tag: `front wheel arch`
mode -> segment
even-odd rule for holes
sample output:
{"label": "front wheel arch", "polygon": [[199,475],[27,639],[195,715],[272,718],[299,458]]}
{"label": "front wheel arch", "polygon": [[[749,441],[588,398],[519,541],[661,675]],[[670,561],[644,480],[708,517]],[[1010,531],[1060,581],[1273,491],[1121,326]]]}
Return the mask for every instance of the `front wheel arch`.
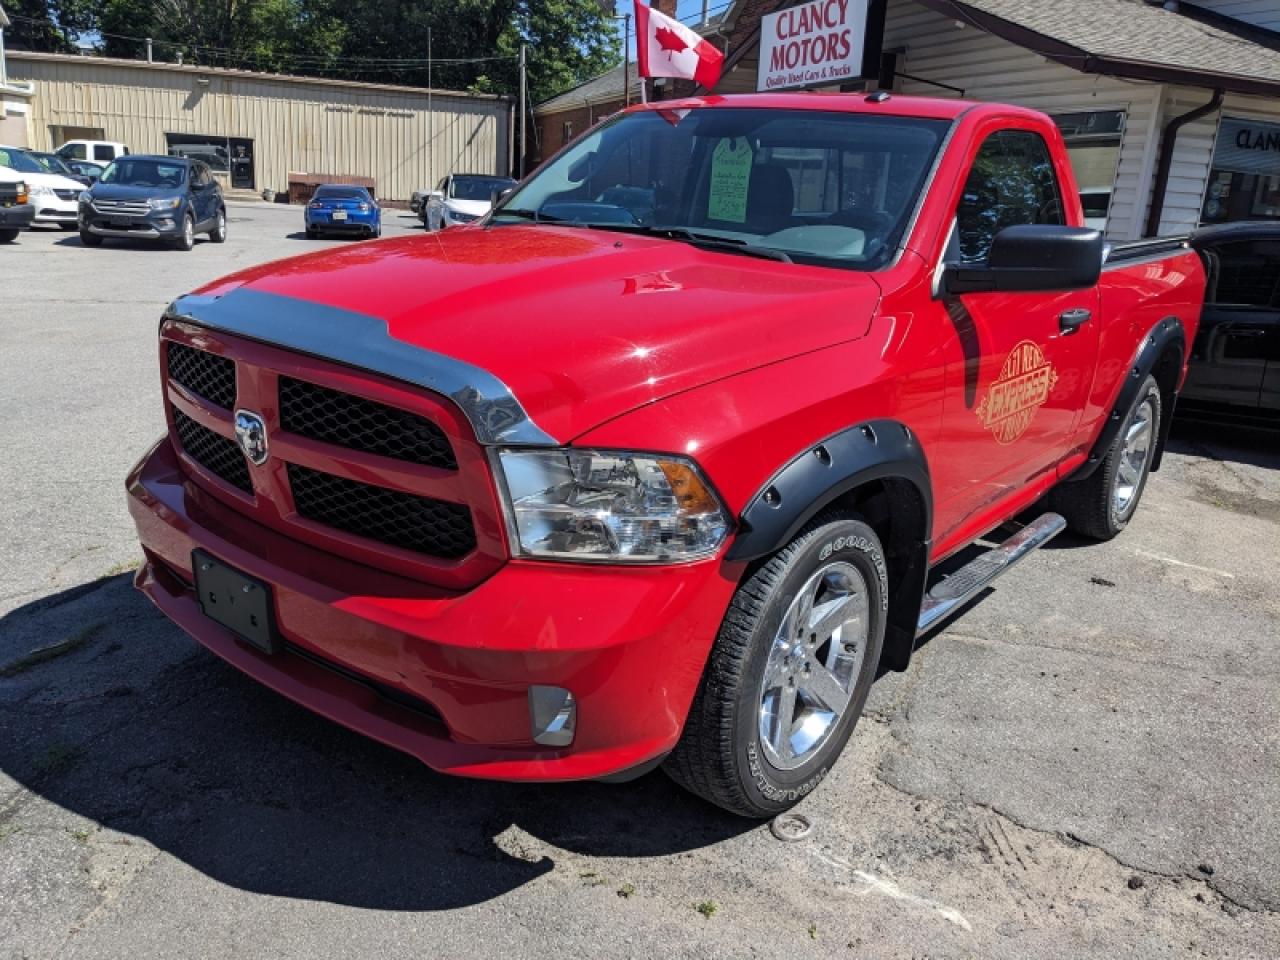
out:
{"label": "front wheel arch", "polygon": [[740,517],[738,532],[726,558],[749,561],[744,580],[791,540],[813,518],[825,510],[836,508],[854,510],[875,530],[884,547],[889,576],[890,603],[881,663],[888,669],[906,670],[914,647],[930,559],[933,499],[927,460],[914,432],[898,421],[879,419],[856,425],[831,436],[796,455],[760,488]]}

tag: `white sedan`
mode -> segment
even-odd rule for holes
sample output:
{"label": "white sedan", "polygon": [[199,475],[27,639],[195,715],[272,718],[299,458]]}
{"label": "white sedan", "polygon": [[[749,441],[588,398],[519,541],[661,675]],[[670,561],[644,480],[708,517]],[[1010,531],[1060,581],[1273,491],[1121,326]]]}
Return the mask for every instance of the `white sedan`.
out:
{"label": "white sedan", "polygon": [[484,175],[454,174],[442,179],[436,189],[426,196],[421,208],[421,217],[427,229],[431,231],[474,222],[487,214],[498,196],[515,185],[516,181],[510,178]]}

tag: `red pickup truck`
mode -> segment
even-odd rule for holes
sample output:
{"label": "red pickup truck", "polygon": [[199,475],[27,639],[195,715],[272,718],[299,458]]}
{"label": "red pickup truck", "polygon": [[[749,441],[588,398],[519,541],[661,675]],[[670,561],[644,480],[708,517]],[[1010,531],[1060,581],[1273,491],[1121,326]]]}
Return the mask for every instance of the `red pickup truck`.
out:
{"label": "red pickup truck", "polygon": [[[247,270],[174,301],[160,325],[160,360],[169,430],[128,476],[129,503],[147,556],[136,583],[166,615],[221,657],[293,700],[454,775],[517,780],[625,779],[658,766],[706,799],[745,816],[773,816],[815,789],[846,744],[879,666],[904,669],[918,638],[1063,527],[1104,540],[1126,526],[1160,457],[1204,292],[1201,260],[1176,240],[1110,248],[1087,227],[1063,143],[1048,117],[1011,106],[870,95],[773,94],[684,100],[633,108],[593,128],[514,190],[480,226],[300,257]],[[932,569],[1047,497],[1047,507],[1005,541],[942,579]]]}

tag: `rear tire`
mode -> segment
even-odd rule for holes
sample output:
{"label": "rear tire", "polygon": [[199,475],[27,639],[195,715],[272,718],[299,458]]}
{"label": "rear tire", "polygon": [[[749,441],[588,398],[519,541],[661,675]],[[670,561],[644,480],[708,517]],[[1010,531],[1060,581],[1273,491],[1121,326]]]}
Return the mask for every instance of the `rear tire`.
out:
{"label": "rear tire", "polygon": [[103,242],[103,238],[86,230],[80,230],[79,237],[83,246],[90,247],[97,247],[101,246]]}
{"label": "rear tire", "polygon": [[1163,412],[1159,385],[1153,376],[1147,376],[1132,404],[1125,414],[1124,424],[1099,465],[1089,477],[1075,482],[1063,482],[1054,489],[1050,499],[1051,508],[1062,514],[1072,532],[1100,541],[1110,540],[1123,531],[1134,515],[1145,488],[1161,431]]}
{"label": "rear tire", "polygon": [[20,231],[11,229],[6,229],[4,230],[0,230],[0,243],[12,243],[17,237]]}
{"label": "rear tire", "polygon": [[829,511],[819,516],[737,588],[724,618],[678,744],[664,765],[667,774],[688,790],[729,811],[745,817],[769,818],[792,807],[821,783],[848,741],[876,674],[885,629],[888,589],[884,552],[873,529],[849,512]]}

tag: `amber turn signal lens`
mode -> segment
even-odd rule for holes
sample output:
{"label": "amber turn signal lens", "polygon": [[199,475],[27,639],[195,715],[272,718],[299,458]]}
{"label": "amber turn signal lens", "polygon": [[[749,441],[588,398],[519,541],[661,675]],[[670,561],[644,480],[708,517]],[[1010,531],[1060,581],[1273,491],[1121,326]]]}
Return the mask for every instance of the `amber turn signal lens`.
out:
{"label": "amber turn signal lens", "polygon": [[700,477],[690,465],[681,461],[659,460],[658,465],[665,476],[683,512],[698,514],[714,512],[719,509],[718,501],[714,498]]}

